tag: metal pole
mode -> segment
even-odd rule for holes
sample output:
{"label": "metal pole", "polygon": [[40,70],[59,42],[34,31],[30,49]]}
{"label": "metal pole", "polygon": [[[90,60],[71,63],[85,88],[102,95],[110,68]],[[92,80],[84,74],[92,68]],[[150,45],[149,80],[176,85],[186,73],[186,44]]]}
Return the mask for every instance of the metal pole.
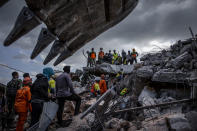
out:
{"label": "metal pole", "polygon": [[[130,108],[116,111],[115,112],[111,112],[111,113],[116,114],[129,111],[133,111],[147,109],[158,107],[166,106],[174,104],[183,103],[188,103],[194,101],[194,99],[181,99],[183,100],[179,100],[165,103],[152,105],[139,107]],[[107,112],[105,115],[109,115]]]}
{"label": "metal pole", "polygon": [[115,94],[114,89],[116,87],[113,86],[112,88],[107,90],[108,91],[104,93],[96,102],[97,103],[95,103],[88,108],[81,116],[80,118],[82,119],[89,113],[94,110],[95,107],[99,105],[100,102],[104,100],[106,96],[109,96],[107,95],[111,93]]}

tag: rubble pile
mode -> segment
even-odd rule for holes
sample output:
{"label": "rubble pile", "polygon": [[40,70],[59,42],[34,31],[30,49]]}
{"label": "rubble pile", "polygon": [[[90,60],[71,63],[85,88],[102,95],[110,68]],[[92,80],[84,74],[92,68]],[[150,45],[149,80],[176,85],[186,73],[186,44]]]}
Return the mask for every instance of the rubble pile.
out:
{"label": "rubble pile", "polygon": [[197,68],[197,61],[196,57],[197,57],[196,51],[197,47],[196,41],[192,40],[193,39],[189,39],[184,41],[179,41],[175,44],[171,46],[168,50],[162,50],[161,52],[152,54],[147,54],[140,58],[141,62],[142,60],[143,69],[138,69],[141,71],[137,71],[140,72],[145,71],[143,77],[151,77],[152,81],[159,82],[178,83],[182,83],[186,81],[191,75],[191,73],[195,71]]}
{"label": "rubble pile", "polygon": [[132,72],[134,68],[134,66],[132,65],[114,65],[107,63],[104,63],[97,65],[94,67],[84,67],[83,70],[87,71],[92,74],[104,74],[115,75],[123,69],[123,73],[125,74],[129,74],[132,73]]}
{"label": "rubble pile", "polygon": [[[171,102],[186,98],[190,98],[190,88],[194,81],[195,81],[197,65],[196,43],[193,39],[189,39],[184,41],[179,41],[168,49],[155,53],[151,53],[147,54],[140,58],[141,62],[137,64],[131,65],[112,65],[105,63],[98,65],[94,67],[85,67],[84,70],[89,76],[88,77],[90,83],[94,80],[95,76],[99,76],[101,74],[110,74],[109,83],[111,83],[109,87],[114,86],[113,80],[112,76],[116,74],[123,68],[125,78],[119,82],[115,82],[115,86],[117,86],[116,91],[118,92],[125,87],[129,89],[129,93],[125,96],[120,96],[112,100],[116,108],[110,108],[110,110],[122,110],[129,108],[135,107],[150,106],[165,103]],[[190,105],[186,104],[175,104],[168,106],[163,106],[158,108],[144,109],[138,111],[132,112],[128,111],[119,113],[114,115],[112,111],[110,117],[105,119],[101,123],[101,129],[108,130],[146,130],[150,131],[155,130],[174,130],[179,131],[184,130],[195,130],[196,128],[192,122],[197,118],[195,115],[191,115],[190,109],[184,109]],[[89,115],[88,123],[92,123],[93,120],[99,120],[93,114]],[[197,112],[193,111],[194,114]]]}

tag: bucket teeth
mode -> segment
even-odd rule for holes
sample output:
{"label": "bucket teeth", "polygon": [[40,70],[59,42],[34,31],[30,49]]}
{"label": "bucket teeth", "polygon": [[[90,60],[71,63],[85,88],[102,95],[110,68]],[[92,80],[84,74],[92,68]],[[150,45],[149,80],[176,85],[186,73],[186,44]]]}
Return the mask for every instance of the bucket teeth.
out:
{"label": "bucket teeth", "polygon": [[6,4],[9,0],[0,0],[0,7],[1,7]]}
{"label": "bucket teeth", "polygon": [[34,59],[38,54],[39,56],[39,53],[43,51],[50,43],[56,39],[56,37],[46,28],[42,28],[41,32],[40,33],[39,37],[37,41],[37,43],[31,55],[31,59]]}
{"label": "bucket teeth", "polygon": [[45,59],[43,63],[45,65],[48,63],[57,56],[57,55],[65,50],[65,46],[64,42],[60,42],[59,40],[56,40],[52,46],[49,53]]}
{"label": "bucket teeth", "polygon": [[7,46],[8,46],[21,37],[36,27],[41,24],[41,22],[38,17],[34,15],[34,14],[29,8],[25,7],[24,6],[18,17],[12,30],[4,42],[4,45]]}
{"label": "bucket teeth", "polygon": [[67,58],[71,56],[72,54],[72,53],[67,47],[60,55],[55,62],[54,65],[55,66],[62,62],[63,61]]}

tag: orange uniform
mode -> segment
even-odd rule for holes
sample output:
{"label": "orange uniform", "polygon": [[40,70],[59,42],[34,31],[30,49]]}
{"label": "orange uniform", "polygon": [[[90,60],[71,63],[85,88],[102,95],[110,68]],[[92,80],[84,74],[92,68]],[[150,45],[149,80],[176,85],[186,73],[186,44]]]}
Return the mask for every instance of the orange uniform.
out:
{"label": "orange uniform", "polygon": [[96,59],[96,53],[95,52],[91,52],[91,57],[92,59]]}
{"label": "orange uniform", "polygon": [[100,91],[101,95],[105,93],[107,90],[107,88],[106,81],[102,79],[102,81],[101,79],[99,83]]}
{"label": "orange uniform", "polygon": [[103,59],[104,57],[104,52],[102,51],[99,52],[99,57]]}
{"label": "orange uniform", "polygon": [[31,105],[29,102],[30,102],[31,98],[31,94],[29,86],[25,86],[23,87],[17,91],[15,102],[15,110],[19,115],[18,121],[16,129],[16,131],[23,131],[24,124],[27,119],[28,109],[31,111],[32,110]]}

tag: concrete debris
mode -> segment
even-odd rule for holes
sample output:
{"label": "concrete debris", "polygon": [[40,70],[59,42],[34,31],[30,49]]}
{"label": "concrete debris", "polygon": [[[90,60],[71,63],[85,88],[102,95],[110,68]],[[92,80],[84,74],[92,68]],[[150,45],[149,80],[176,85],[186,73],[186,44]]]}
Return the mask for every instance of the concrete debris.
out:
{"label": "concrete debris", "polygon": [[[102,74],[106,74],[106,80],[108,88],[115,87],[115,96],[106,98],[101,102],[106,104],[100,104],[95,107],[95,110],[91,110],[82,121],[77,119],[72,121],[69,127],[63,129],[65,130],[79,130],[112,131],[116,130],[125,131],[136,131],[134,130],[143,131],[167,131],[171,130],[178,131],[193,131],[197,130],[196,122],[197,114],[194,110],[196,105],[192,104],[174,104],[169,106],[167,105],[148,109],[140,108],[143,110],[130,111],[127,109],[143,106],[150,106],[177,101],[182,99],[186,99],[190,98],[191,88],[197,81],[197,75],[196,71],[197,63],[192,48],[192,40],[190,39],[184,41],[179,41],[168,49],[155,53],[150,53],[145,55],[140,58],[141,62],[133,65],[113,65],[106,63],[98,64],[94,67],[87,67],[83,68],[83,72],[77,71],[80,77],[80,81],[73,83],[76,93],[83,95],[81,112],[87,111],[89,107],[97,102],[98,98],[92,98],[89,92],[90,88],[94,81],[94,79]],[[71,102],[65,109],[65,118],[70,119],[74,108]],[[122,68],[123,70],[124,78],[118,82],[115,77]],[[121,96],[120,93],[125,87],[128,91],[125,95]],[[103,102],[107,100],[107,103]],[[115,111],[121,111],[118,113]]]}
{"label": "concrete debris", "polygon": [[134,69],[134,65],[114,65],[106,63],[103,63],[99,65],[94,67],[85,67],[83,68],[84,70],[90,72],[88,73],[97,74],[114,74],[114,75],[121,71],[121,69],[123,69],[123,73],[125,74],[129,74],[132,73],[133,69]]}
{"label": "concrete debris", "polygon": [[184,64],[186,62],[188,62],[192,60],[192,56],[187,52],[184,53],[174,59],[172,59],[172,63],[173,67],[177,69],[181,68]]}
{"label": "concrete debris", "polygon": [[191,126],[193,131],[196,131],[197,129],[197,123],[196,125],[197,117],[197,112],[196,111],[192,111],[187,113],[186,112],[185,116],[188,120]]}
{"label": "concrete debris", "polygon": [[174,83],[183,83],[186,79],[188,76],[188,74],[181,71],[178,71],[174,72],[168,69],[162,69],[160,70],[153,75],[152,80],[153,81],[159,82]]}
{"label": "concrete debris", "polygon": [[143,66],[143,67],[138,69],[137,72],[137,76],[140,77],[149,79],[152,78],[153,74],[153,66]]}
{"label": "concrete debris", "polygon": [[167,118],[167,120],[170,130],[179,131],[192,131],[192,129],[190,125],[188,120],[183,116],[185,115],[177,114],[172,116],[171,116]]}
{"label": "concrete debris", "polygon": [[[150,88],[146,87],[142,90],[142,91],[139,97],[138,98],[139,104],[140,102],[142,106],[154,105],[156,104],[155,97],[156,99],[156,94],[154,90],[152,92]],[[157,109],[151,109],[149,110],[145,109],[144,112],[145,117],[154,117],[159,115],[159,110]]]}

